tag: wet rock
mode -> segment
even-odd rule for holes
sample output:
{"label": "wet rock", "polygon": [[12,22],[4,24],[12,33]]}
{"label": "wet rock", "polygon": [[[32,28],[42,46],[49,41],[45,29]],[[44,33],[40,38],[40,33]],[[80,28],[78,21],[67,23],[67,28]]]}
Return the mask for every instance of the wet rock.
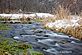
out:
{"label": "wet rock", "polygon": [[71,43],[75,43],[77,42],[71,41]]}
{"label": "wet rock", "polygon": [[28,35],[33,35],[34,34],[34,30],[25,30],[25,33]]}
{"label": "wet rock", "polygon": [[36,28],[35,33],[43,33],[44,31],[44,29],[37,29]]}
{"label": "wet rock", "polygon": [[35,33],[36,36],[43,36],[45,34],[43,33]]}
{"label": "wet rock", "polygon": [[55,46],[59,47],[61,46],[57,43],[55,43]]}
{"label": "wet rock", "polygon": [[17,36],[12,37],[17,40],[18,40],[22,37],[19,35]]}

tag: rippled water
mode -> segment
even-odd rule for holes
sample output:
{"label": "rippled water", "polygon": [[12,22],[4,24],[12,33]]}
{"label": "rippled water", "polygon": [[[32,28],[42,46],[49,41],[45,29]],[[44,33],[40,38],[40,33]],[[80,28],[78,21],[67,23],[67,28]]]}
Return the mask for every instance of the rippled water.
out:
{"label": "rippled water", "polygon": [[[34,50],[41,51],[45,54],[43,55],[82,55],[82,41],[72,37],[70,37],[67,35],[59,33],[54,32],[50,30],[47,30],[43,28],[42,24],[35,22],[34,23],[28,24],[13,24],[9,25],[12,27],[12,30],[2,31],[0,31],[0,35],[4,35],[2,36],[12,38],[19,41],[27,42],[31,44],[33,46]],[[4,34],[2,33],[7,32]]]}

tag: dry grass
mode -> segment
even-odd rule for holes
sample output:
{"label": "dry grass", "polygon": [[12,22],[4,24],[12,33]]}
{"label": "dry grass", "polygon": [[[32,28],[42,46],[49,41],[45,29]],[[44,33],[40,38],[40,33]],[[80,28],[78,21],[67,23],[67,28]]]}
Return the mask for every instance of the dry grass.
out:
{"label": "dry grass", "polygon": [[64,28],[56,30],[57,29],[54,29],[55,31],[65,33],[66,34],[74,37],[82,40],[82,26],[79,26],[75,28],[73,27],[67,27],[65,30]]}
{"label": "dry grass", "polygon": [[[59,32],[63,32],[63,33],[76,37],[74,38],[82,39],[82,19],[81,19],[77,22],[81,25],[76,27],[70,27],[72,26],[65,28],[67,29],[62,28],[58,30],[56,28],[55,30]],[[71,19],[71,14],[70,10],[69,10],[66,8],[63,7],[65,6],[59,5],[58,9],[55,11],[56,15],[56,18],[57,20],[62,19],[69,19],[67,20]],[[82,17],[82,11],[81,14],[78,16]],[[70,7],[70,4],[69,5]]]}
{"label": "dry grass", "polygon": [[70,14],[71,15],[70,11],[66,8],[63,7],[65,6],[60,5],[59,6],[55,11],[56,16],[55,14],[56,18],[55,17],[56,20],[61,19],[70,19],[71,18]]}
{"label": "dry grass", "polygon": [[[81,18],[78,22],[78,24],[81,26],[77,26],[73,27],[72,26],[65,28],[67,29],[64,28],[58,29],[54,27],[55,28],[51,28],[53,31],[62,32],[68,35],[74,36],[74,37],[82,40],[82,20]],[[71,20],[72,19],[71,15],[72,17],[70,10],[69,11],[66,7],[65,9],[64,6],[60,5],[59,6],[55,11],[55,16],[57,16],[53,19],[57,20],[61,20],[64,19]],[[79,17],[82,17],[82,11],[81,14],[80,13]],[[52,20],[51,19],[51,21],[52,21]]]}

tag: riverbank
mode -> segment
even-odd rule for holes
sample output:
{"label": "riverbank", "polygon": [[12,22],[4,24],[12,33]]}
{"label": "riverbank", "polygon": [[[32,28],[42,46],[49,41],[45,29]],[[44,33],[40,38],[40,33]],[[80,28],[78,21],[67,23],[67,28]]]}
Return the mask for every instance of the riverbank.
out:
{"label": "riverbank", "polygon": [[45,24],[45,27],[49,29],[49,28],[53,30],[54,31],[65,33],[65,34],[70,35],[76,38],[81,39],[82,39],[82,34],[81,36],[82,32],[82,21],[81,23],[82,18],[79,16],[71,16],[71,18],[69,19],[64,19],[66,18],[56,20],[53,22],[54,21],[48,22],[49,23]]}

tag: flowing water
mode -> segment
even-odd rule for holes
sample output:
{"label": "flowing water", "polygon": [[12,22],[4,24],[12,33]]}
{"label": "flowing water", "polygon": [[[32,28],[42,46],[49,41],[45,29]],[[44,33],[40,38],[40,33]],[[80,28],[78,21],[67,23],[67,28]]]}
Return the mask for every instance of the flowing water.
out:
{"label": "flowing water", "polygon": [[[10,30],[4,31],[0,31],[0,34],[4,36],[5,37],[12,38],[18,41],[27,42],[32,45],[33,49],[37,51],[40,51],[44,53],[44,55],[82,55],[82,41],[72,37],[69,37],[69,36],[62,33],[52,32],[54,31],[44,29],[44,28],[41,23],[35,22],[33,22],[29,24],[11,24],[9,25],[13,28]],[[6,34],[3,34],[3,32],[6,32]]]}

